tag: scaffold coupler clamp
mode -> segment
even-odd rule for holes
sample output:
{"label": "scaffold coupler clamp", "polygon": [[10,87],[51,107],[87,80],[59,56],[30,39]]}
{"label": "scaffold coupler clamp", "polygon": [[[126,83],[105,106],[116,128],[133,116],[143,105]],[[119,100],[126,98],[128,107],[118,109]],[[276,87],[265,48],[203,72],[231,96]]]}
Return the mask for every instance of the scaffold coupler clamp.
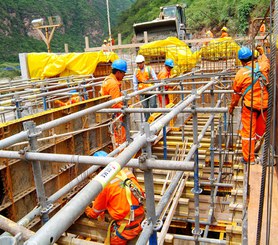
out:
{"label": "scaffold coupler clamp", "polygon": [[[163,224],[163,221],[161,219],[157,219],[155,224],[153,226],[153,230],[158,231],[160,230]],[[141,227],[144,229],[145,226],[149,226],[151,223],[151,219],[150,217],[145,219],[141,222]]]}
{"label": "scaffold coupler clamp", "polygon": [[48,214],[51,209],[52,209],[54,205],[52,203],[48,203],[50,204],[47,204],[47,206],[41,209],[41,215]]}
{"label": "scaffold coupler clamp", "polygon": [[25,121],[27,122],[23,122],[23,124],[24,130],[28,130],[28,138],[31,138],[36,137],[42,134],[42,132],[41,128],[35,126],[37,125],[32,121]]}
{"label": "scaffold coupler clamp", "polygon": [[202,233],[202,229],[196,230],[195,227],[192,231],[193,236],[196,241],[197,241],[199,236],[201,236]]}

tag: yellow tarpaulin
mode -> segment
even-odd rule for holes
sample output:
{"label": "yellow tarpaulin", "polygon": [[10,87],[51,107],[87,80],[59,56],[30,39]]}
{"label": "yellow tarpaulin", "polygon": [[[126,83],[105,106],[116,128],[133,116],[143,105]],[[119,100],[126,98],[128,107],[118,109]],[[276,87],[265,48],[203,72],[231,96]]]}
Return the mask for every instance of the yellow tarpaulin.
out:
{"label": "yellow tarpaulin", "polygon": [[93,74],[96,68],[98,63],[103,62],[112,62],[118,58],[117,54],[113,52],[105,52],[99,51],[101,52],[72,53],[63,54],[45,53],[30,53],[27,55],[27,59],[30,78],[42,78],[40,79],[55,77],[61,77],[73,75],[84,75]]}
{"label": "yellow tarpaulin", "polygon": [[172,73],[179,74],[190,71],[194,66],[195,68],[198,58],[195,54],[193,54],[187,44],[175,37],[168,37],[168,38],[164,40],[160,40],[145,44],[140,47],[139,54],[140,54],[146,57],[151,56],[157,56],[157,57],[161,56],[165,57],[165,59],[169,58],[173,59],[175,66],[172,71]]}
{"label": "yellow tarpaulin", "polygon": [[206,46],[203,46],[199,52],[201,57],[204,59],[209,60],[217,60],[225,58],[226,59],[230,59],[237,58],[237,53],[240,48],[240,46],[230,37],[226,37],[222,38],[219,38],[211,40]]}

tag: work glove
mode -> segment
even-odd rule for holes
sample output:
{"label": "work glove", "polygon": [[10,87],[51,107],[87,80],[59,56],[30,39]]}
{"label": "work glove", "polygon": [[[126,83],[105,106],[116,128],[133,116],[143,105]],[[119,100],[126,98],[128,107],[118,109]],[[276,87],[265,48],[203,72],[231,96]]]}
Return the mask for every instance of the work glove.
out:
{"label": "work glove", "polygon": [[233,115],[234,107],[233,105],[230,105],[229,110],[229,114]]}
{"label": "work glove", "polygon": [[264,54],[264,50],[262,46],[261,45],[257,45],[256,49],[260,54],[260,55]]}

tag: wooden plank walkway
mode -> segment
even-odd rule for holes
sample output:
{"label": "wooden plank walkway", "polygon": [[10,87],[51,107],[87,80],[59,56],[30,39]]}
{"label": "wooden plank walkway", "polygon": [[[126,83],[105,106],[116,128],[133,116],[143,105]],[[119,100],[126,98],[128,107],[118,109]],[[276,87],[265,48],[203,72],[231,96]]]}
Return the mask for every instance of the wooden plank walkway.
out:
{"label": "wooden plank walkway", "polygon": [[[256,244],[257,224],[258,215],[259,207],[260,187],[261,180],[262,166],[258,164],[250,166],[250,196],[248,210],[248,245],[252,245]],[[278,221],[278,195],[277,166],[274,167],[273,186],[272,211],[271,216],[270,244],[270,245],[274,245],[278,244],[278,237],[277,233]],[[266,244],[266,231],[267,199],[267,188],[266,188],[264,205],[264,209],[262,227],[261,240],[260,244]],[[266,182],[267,185],[267,179]]]}

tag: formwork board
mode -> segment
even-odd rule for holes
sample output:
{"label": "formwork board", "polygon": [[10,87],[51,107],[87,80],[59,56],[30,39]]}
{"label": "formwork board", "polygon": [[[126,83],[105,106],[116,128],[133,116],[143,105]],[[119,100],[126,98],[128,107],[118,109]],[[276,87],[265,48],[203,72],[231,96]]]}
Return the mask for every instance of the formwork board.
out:
{"label": "formwork board", "polygon": [[[104,114],[100,117],[96,117],[95,112],[55,127],[42,133],[39,137],[38,146],[38,151],[46,153],[73,154],[88,155],[106,146],[110,143],[110,136],[106,125],[102,127],[94,128],[94,126],[107,122],[107,118]],[[36,193],[31,163],[24,160],[11,160],[0,158],[0,187],[1,197],[0,212],[13,220],[17,220],[25,215],[37,205]],[[108,97],[102,97],[97,99],[93,99],[75,104],[47,111],[3,124],[0,124],[0,139],[6,138],[22,131],[23,127],[22,122],[32,120],[37,126],[52,120],[57,119],[103,102],[107,101]],[[90,165],[67,163],[41,162],[42,176],[45,186],[46,196],[50,196],[74,178],[82,171],[88,168]],[[27,143],[11,147],[8,149],[18,151],[29,145]],[[53,136],[66,133],[71,133],[64,136],[57,138]],[[50,139],[40,141],[40,137],[50,137],[54,137]],[[88,131],[80,132],[83,129],[88,129]]]}

